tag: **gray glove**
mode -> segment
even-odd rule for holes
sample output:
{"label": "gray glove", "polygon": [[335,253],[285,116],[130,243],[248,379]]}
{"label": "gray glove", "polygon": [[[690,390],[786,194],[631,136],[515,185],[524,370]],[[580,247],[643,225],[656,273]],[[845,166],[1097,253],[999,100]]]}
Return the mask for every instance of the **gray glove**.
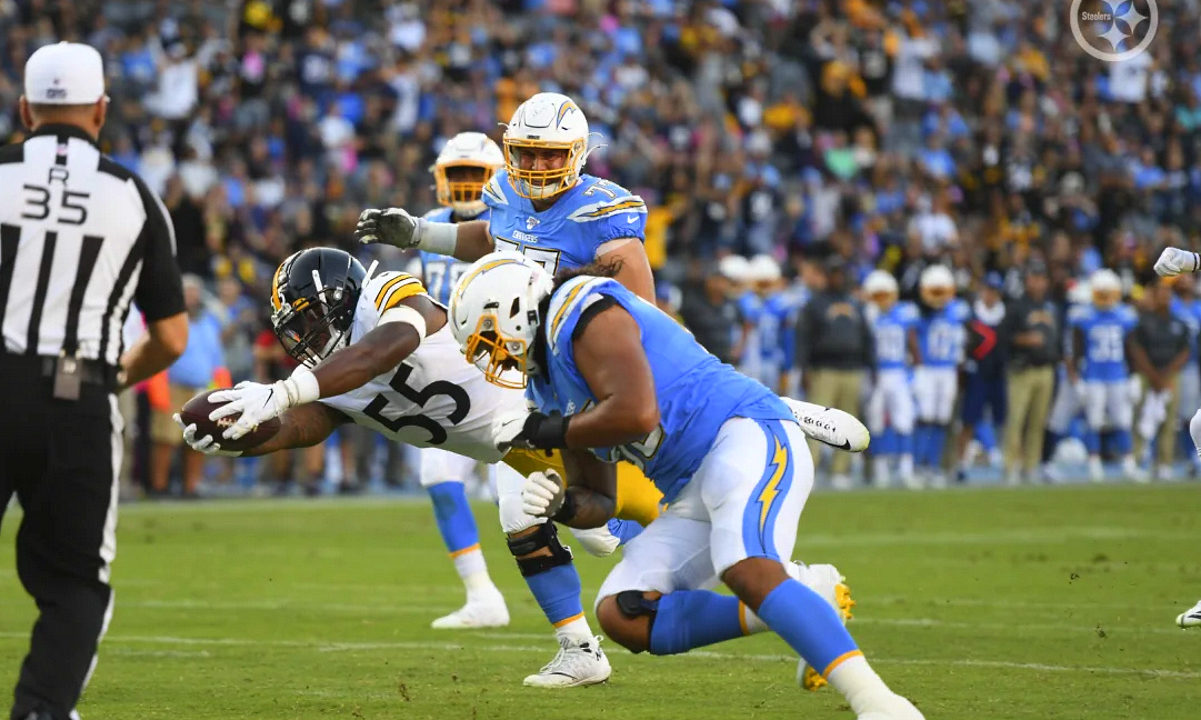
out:
{"label": "gray glove", "polygon": [[372,209],[368,208],[361,213],[354,234],[355,238],[362,244],[380,243],[404,249],[416,248],[420,242],[423,220],[415,217],[402,208]]}

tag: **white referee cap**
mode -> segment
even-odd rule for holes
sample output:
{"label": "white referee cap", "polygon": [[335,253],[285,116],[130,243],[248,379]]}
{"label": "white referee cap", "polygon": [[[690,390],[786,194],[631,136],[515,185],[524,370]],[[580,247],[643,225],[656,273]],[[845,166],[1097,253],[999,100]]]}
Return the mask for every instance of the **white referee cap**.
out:
{"label": "white referee cap", "polygon": [[24,95],[30,104],[73,105],[93,104],[105,96],[105,81],[101,54],[88,44],[61,42],[40,47],[30,57],[25,65],[24,82]]}

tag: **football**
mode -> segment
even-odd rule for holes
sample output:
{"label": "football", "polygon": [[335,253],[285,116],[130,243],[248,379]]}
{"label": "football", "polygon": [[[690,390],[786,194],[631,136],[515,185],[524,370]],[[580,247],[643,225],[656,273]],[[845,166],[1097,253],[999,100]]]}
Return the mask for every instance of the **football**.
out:
{"label": "football", "polygon": [[197,428],[196,437],[200,438],[211,434],[223,450],[244,451],[257,446],[268,440],[278,432],[281,426],[280,419],[274,418],[261,424],[253,430],[237,440],[231,440],[221,437],[222,432],[235,423],[238,416],[225,417],[215,422],[209,419],[209,414],[224,403],[212,402],[208,397],[217,390],[210,390],[195,396],[188,401],[180,411],[180,416],[185,424],[196,424]]}

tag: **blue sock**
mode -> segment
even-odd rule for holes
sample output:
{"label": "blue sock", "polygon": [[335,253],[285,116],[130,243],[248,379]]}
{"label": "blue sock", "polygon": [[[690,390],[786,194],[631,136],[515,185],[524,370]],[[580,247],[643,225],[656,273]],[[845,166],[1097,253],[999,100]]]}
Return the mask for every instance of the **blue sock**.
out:
{"label": "blue sock", "polygon": [[1101,448],[1101,439],[1099,431],[1095,431],[1090,429],[1084,433],[1084,443],[1090,455],[1099,455]]}
{"label": "blue sock", "polygon": [[649,650],[652,654],[665,655],[680,653],[696,648],[744,636],[741,604],[738,598],[705,590],[687,590],[668,593],[659,598],[656,614],[651,628]]}
{"label": "blue sock", "polygon": [[644,527],[635,521],[613,518],[608,521],[607,525],[609,532],[619,540],[619,546],[625,545],[640,534]]}
{"label": "blue sock", "polygon": [[816,670],[824,675],[832,663],[846,655],[858,651],[857,646],[833,608],[819,595],[795,580],[790,579],[783,582],[768,594],[757,611],[758,616]]}
{"label": "blue sock", "polygon": [[976,426],[975,433],[976,438],[981,444],[986,451],[991,452],[997,448],[996,432],[991,422],[983,422]]}
{"label": "blue sock", "polygon": [[1132,451],[1132,433],[1128,430],[1117,430],[1112,432],[1112,445],[1115,453],[1122,456],[1129,455]]}
{"label": "blue sock", "polygon": [[916,426],[913,439],[915,462],[917,466],[922,467],[926,466],[926,461],[930,436],[930,426],[925,423],[920,423]]}
{"label": "blue sock", "polygon": [[931,436],[929,442],[928,450],[929,454],[928,463],[931,467],[940,467],[945,447],[947,432],[946,426],[942,425],[932,425],[930,429]]}
{"label": "blue sock", "polygon": [[453,554],[479,545],[479,536],[477,527],[466,496],[464,484],[458,482],[445,482],[431,486],[427,489],[432,501],[436,522],[448,551]]}
{"label": "blue sock", "polygon": [[573,564],[569,564],[556,566],[542,572],[524,578],[529,588],[549,622],[557,627],[582,616],[583,610],[580,598],[582,586],[578,572]]}
{"label": "blue sock", "polygon": [[899,439],[895,431],[890,427],[884,429],[877,442],[873,444],[873,450],[877,455],[887,456],[896,454],[899,448]]}

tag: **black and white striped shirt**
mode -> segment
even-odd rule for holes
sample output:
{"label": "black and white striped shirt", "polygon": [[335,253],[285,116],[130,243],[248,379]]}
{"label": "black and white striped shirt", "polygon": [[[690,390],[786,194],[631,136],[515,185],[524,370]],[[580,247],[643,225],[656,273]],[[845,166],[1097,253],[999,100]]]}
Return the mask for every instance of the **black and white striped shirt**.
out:
{"label": "black and white striped shirt", "polygon": [[55,356],[63,351],[116,366],[123,351],[122,327],[133,300],[149,323],[184,311],[184,306],[171,219],[159,199],[139,177],[101,154],[92,139],[78,127],[46,124],[23,143],[0,147],[0,331],[4,353]]}

